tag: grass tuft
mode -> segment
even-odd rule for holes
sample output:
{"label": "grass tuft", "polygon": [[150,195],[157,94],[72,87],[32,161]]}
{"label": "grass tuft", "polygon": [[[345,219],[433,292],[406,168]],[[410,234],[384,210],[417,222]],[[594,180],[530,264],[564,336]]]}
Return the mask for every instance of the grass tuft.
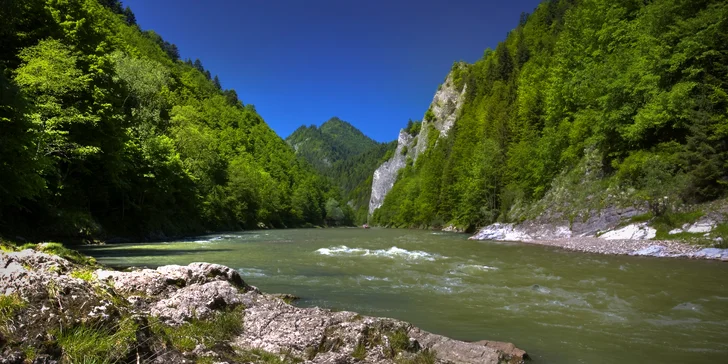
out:
{"label": "grass tuft", "polygon": [[385,351],[385,355],[390,358],[394,358],[401,352],[409,350],[410,344],[409,337],[405,329],[400,328],[396,330],[391,332],[386,335],[388,339],[389,344]]}
{"label": "grass tuft", "polygon": [[366,357],[367,352],[366,351],[366,347],[365,343],[362,341],[357,344],[352,354],[352,357],[358,360],[364,360]]}
{"label": "grass tuft", "polygon": [[249,350],[238,350],[237,353],[236,361],[247,363],[285,364],[294,364],[303,362],[303,360],[290,354],[290,352],[282,352],[279,354],[270,353],[261,349],[251,349]]}
{"label": "grass tuft", "polygon": [[715,247],[720,248],[724,248],[724,249],[728,248],[728,223],[721,223],[716,226],[711,233],[712,238],[715,239],[720,237],[723,241],[715,244]]}
{"label": "grass tuft", "polygon": [[28,245],[33,245],[36,250],[49,254],[56,255],[68,260],[74,263],[84,265],[92,266],[96,266],[96,260],[92,257],[88,257],[82,254],[77,251],[64,247],[62,243],[50,242],[49,243],[37,244],[39,245],[31,244],[25,244]]}
{"label": "grass tuft", "polygon": [[150,318],[150,323],[153,333],[159,336],[166,337],[175,348],[181,351],[191,351],[199,344],[209,347],[225,342],[242,333],[242,325],[243,319],[242,315],[244,308],[241,304],[235,309],[230,311],[218,313],[213,319],[207,320],[201,320],[195,319],[178,327],[174,327],[166,325],[154,317]]}
{"label": "grass tuft", "polygon": [[35,348],[31,346],[23,346],[21,350],[23,353],[24,359],[24,363],[33,363],[37,357],[38,355],[38,350]]}
{"label": "grass tuft", "polygon": [[0,295],[0,325],[5,323],[14,317],[16,313],[24,308],[28,304],[17,294],[12,294],[10,295]]}
{"label": "grass tuft", "polygon": [[647,222],[653,218],[654,216],[652,212],[648,212],[643,214],[633,216],[629,219],[629,223],[638,223]]}
{"label": "grass tuft", "polygon": [[93,325],[82,324],[68,329],[61,329],[53,332],[61,349],[63,361],[71,363],[115,363],[124,359],[135,345],[136,339],[137,326],[132,318],[123,318],[116,327],[109,328],[99,324]]}
{"label": "grass tuft", "polygon": [[389,347],[397,351],[405,351],[409,348],[410,344],[409,337],[404,329],[401,328],[387,335],[389,339]]}
{"label": "grass tuft", "polygon": [[416,355],[408,357],[402,357],[394,361],[398,364],[435,364],[437,356],[434,350],[425,349],[417,353]]}
{"label": "grass tuft", "polygon": [[70,274],[71,277],[81,279],[87,282],[90,282],[94,280],[93,273],[93,271],[88,269],[75,269],[77,270],[73,270]]}
{"label": "grass tuft", "polygon": [[11,333],[10,331],[10,327],[13,323],[13,319],[17,313],[24,309],[27,305],[27,302],[21,298],[18,294],[12,294],[10,295],[0,295],[0,336],[9,337]]}

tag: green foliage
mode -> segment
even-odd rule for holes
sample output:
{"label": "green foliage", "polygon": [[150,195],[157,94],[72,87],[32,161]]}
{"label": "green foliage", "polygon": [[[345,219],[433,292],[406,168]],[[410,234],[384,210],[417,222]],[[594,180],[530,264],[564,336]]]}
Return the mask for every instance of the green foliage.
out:
{"label": "green foliage", "polygon": [[437,356],[436,351],[428,349],[420,351],[413,356],[409,356],[395,359],[396,364],[433,364],[437,363]]}
{"label": "green foliage", "polygon": [[720,238],[721,239],[720,243],[716,244],[716,247],[726,249],[728,248],[728,223],[720,223],[712,230],[711,234],[714,239]]}
{"label": "green foliage", "polygon": [[423,119],[425,121],[433,121],[435,120],[435,116],[434,113],[430,107],[426,112]]}
{"label": "green foliage", "polygon": [[656,239],[667,240],[690,240],[693,238],[703,237],[703,233],[682,233],[669,235],[669,231],[677,228],[681,228],[684,224],[692,223],[699,220],[704,214],[701,210],[695,210],[697,211],[685,212],[673,212],[669,211],[660,215],[657,215],[652,221],[650,225],[657,230]]}
{"label": "green foliage", "polygon": [[44,185],[44,181],[36,172],[39,167],[34,150],[34,135],[27,131],[34,129],[31,121],[26,115],[28,104],[22,96],[17,86],[5,76],[5,70],[0,62],[0,114],[0,169],[0,219],[2,219],[2,206],[18,205],[23,199],[34,198],[42,192]]}
{"label": "green foliage", "polygon": [[422,121],[415,121],[409,120],[407,125],[405,129],[405,133],[406,132],[414,137],[415,136],[416,136],[420,133],[422,125]]}
{"label": "green foliage", "polygon": [[65,362],[74,363],[114,363],[122,361],[134,346],[136,342],[137,325],[132,318],[124,318],[114,327],[106,327],[100,324],[82,324],[69,328],[62,328],[53,333],[62,352],[62,357]]}
{"label": "green foliage", "polygon": [[[726,2],[709,0],[692,3],[676,0],[610,2],[603,0],[557,0],[544,2],[493,50],[486,50],[482,59],[470,65],[456,63],[450,72],[456,86],[468,88],[454,127],[445,138],[426,131],[428,149],[411,169],[404,171],[374,217],[376,223],[389,226],[422,227],[452,224],[467,228],[492,222],[497,217],[511,219],[510,212],[543,199],[554,186],[572,185],[578,189],[584,183],[590,187],[570,194],[577,200],[549,200],[551,204],[586,203],[595,210],[625,197],[610,197],[605,188],[617,193],[621,190],[649,205],[655,216],[669,214],[671,206],[717,199],[726,195],[728,176],[728,67],[728,34],[725,30]],[[431,108],[424,120],[433,120]],[[552,197],[565,194],[561,191],[553,191]]]}
{"label": "green foliage", "polygon": [[238,351],[236,357],[235,356],[236,361],[247,363],[256,363],[279,364],[292,364],[304,361],[288,353],[275,354],[259,349],[252,349],[250,350]]}
{"label": "green foliage", "polygon": [[230,311],[219,312],[211,319],[205,320],[195,319],[180,326],[174,327],[166,325],[154,318],[150,318],[150,325],[152,332],[156,335],[164,338],[170,342],[172,346],[181,351],[192,351],[198,344],[202,344],[207,347],[211,347],[229,340],[242,332],[243,312],[244,308],[242,305]]}
{"label": "green foliage", "polygon": [[52,243],[44,243],[33,246],[35,249],[44,253],[55,255],[61,257],[77,264],[80,264],[88,267],[92,267],[96,265],[96,261],[95,258],[86,256],[82,254],[75,250],[64,247],[63,244],[51,242]]}
{"label": "green foliage", "polygon": [[70,274],[71,277],[84,280],[85,281],[90,282],[94,280],[93,271],[88,269],[79,269],[72,271]]}
{"label": "green foliage", "polygon": [[409,337],[405,329],[399,329],[395,331],[388,334],[387,336],[389,340],[389,348],[396,352],[406,351],[410,347]]}
{"label": "green foliage", "polygon": [[352,353],[352,357],[355,359],[360,360],[364,360],[366,357],[367,352],[366,349],[366,344],[362,341],[357,344]]}
{"label": "green foliage", "polygon": [[[336,195],[335,188],[320,179],[264,122],[253,106],[240,103],[234,90],[222,90],[219,78],[213,79],[200,60],[180,63],[178,49],[153,31],[143,31],[135,24],[134,13],[116,1],[52,0],[30,0],[1,6],[0,56],[0,228],[31,238],[57,237],[86,239],[106,235],[182,234],[214,229],[298,226],[325,222],[324,206],[330,195]],[[342,133],[339,126],[331,125],[331,133]]]}
{"label": "green foliage", "polygon": [[294,148],[297,154],[313,165],[319,172],[324,173],[334,163],[363,153],[379,145],[350,124],[338,118],[334,117],[317,128],[315,125],[299,127],[296,131],[286,138],[286,142]]}
{"label": "green foliage", "polygon": [[360,131],[348,123],[337,118],[333,118],[319,127],[313,126],[307,127],[303,125],[286,139],[287,143],[293,147],[299,157],[314,166],[317,171],[326,177],[341,190],[340,195],[328,191],[327,207],[331,202],[331,198],[336,200],[343,213],[344,217],[338,220],[329,218],[327,209],[326,223],[330,225],[342,225],[361,224],[367,221],[368,213],[368,206],[371,190],[371,177],[374,171],[382,162],[392,157],[397,143],[378,143],[367,137]]}
{"label": "green foliage", "polygon": [[343,210],[339,207],[339,202],[333,198],[329,198],[326,203],[325,212],[326,210],[326,219],[330,225],[340,225],[344,221],[345,217]]}
{"label": "green foliage", "polygon": [[10,335],[8,331],[15,315],[21,312],[21,310],[27,306],[27,302],[17,294],[13,294],[9,295],[0,295],[0,334],[7,336]]}

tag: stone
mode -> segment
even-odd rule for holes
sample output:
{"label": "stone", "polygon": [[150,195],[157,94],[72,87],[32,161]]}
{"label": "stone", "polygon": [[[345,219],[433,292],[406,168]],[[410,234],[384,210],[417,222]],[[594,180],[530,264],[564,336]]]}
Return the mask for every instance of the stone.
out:
{"label": "stone", "polygon": [[453,225],[449,225],[441,230],[441,231],[446,232],[462,233],[466,231],[465,230],[461,228],[459,228]]}
{"label": "stone", "polygon": [[177,289],[192,284],[200,284],[215,281],[228,281],[236,287],[249,291],[257,289],[246,284],[236,270],[218,264],[202,263],[192,263],[187,266],[171,265],[159,267],[155,270],[145,269],[129,272],[122,272],[103,270],[96,271],[95,275],[97,279],[111,282],[115,289],[126,294],[136,294],[141,293],[148,296],[167,296]]}
{"label": "stone", "polygon": [[689,256],[693,258],[714,259],[720,260],[722,261],[728,259],[728,249],[712,248],[705,248],[689,255]]}
{"label": "stone", "polygon": [[715,222],[711,220],[703,220],[693,223],[695,224],[686,224],[683,228],[686,232],[691,233],[708,233],[712,231],[715,226]]}
{"label": "stone", "polygon": [[665,247],[658,245],[654,245],[635,251],[628,255],[641,256],[648,256],[661,257],[670,256]]}
{"label": "stone", "polygon": [[210,317],[214,311],[236,308],[242,301],[238,289],[233,286],[230,282],[224,281],[215,281],[201,284],[197,283],[184,287],[171,294],[169,298],[163,299],[151,306],[150,314],[157,317],[166,323],[173,326],[180,325],[194,318],[199,319],[205,319]]}
{"label": "stone", "polygon": [[475,344],[481,345],[495,349],[502,353],[509,358],[509,362],[519,362],[524,361],[529,359],[529,357],[525,351],[516,347],[513,343],[494,341],[484,340],[475,342]]}
{"label": "stone", "polygon": [[500,223],[495,223],[481,229],[477,234],[470,238],[472,240],[485,240],[508,241],[527,241],[532,239],[530,235],[521,230],[514,224],[510,223],[506,224]]}
{"label": "stone", "polygon": [[598,237],[608,240],[646,240],[653,239],[656,235],[656,230],[650,227],[645,223],[640,223],[636,224],[630,224],[618,229],[609,231]]}

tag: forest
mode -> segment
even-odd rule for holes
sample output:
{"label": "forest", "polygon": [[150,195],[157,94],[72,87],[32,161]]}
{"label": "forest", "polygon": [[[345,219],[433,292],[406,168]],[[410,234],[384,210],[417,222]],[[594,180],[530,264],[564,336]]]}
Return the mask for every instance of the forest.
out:
{"label": "forest", "polygon": [[[702,203],[725,197],[728,183],[728,2],[713,0],[546,0],[531,14],[523,13],[515,27],[495,49],[487,49],[480,60],[464,67],[457,63],[451,71],[460,90],[467,85],[466,100],[451,133],[438,139],[416,162],[401,170],[397,181],[381,208],[375,212],[372,220],[380,225],[402,227],[435,227],[450,224],[469,229],[496,221],[511,221],[524,218],[513,214],[517,207],[538,202],[558,183],[572,180],[571,190],[593,191],[602,207],[617,195],[648,205],[657,215],[674,205]],[[579,209],[571,200],[557,199],[556,203]]]}
{"label": "forest", "polygon": [[[543,199],[559,182],[572,181],[572,190],[593,191],[604,206],[615,194],[646,203],[657,215],[673,205],[702,203],[726,197],[728,177],[728,3],[716,0],[546,0],[531,14],[523,13],[504,40],[473,64],[454,63],[451,73],[459,90],[466,88],[465,101],[452,130],[445,136],[428,133],[428,150],[402,170],[382,207],[369,217],[366,210],[374,169],[394,151],[394,143],[378,144],[336,117],[319,128],[302,127],[285,142],[265,123],[252,104],[246,104],[198,59],[181,60],[177,47],[155,32],[139,28],[132,10],[117,0],[30,0],[0,2],[0,230],[11,236],[84,238],[126,236],[157,238],[212,230],[334,225],[366,221],[393,227],[438,227],[450,224],[469,229],[493,222],[523,219],[513,211]],[[416,135],[433,115],[429,109],[422,122],[408,123],[406,130]],[[296,144],[307,138],[313,142],[296,153]]]}
{"label": "forest", "polygon": [[252,105],[239,100],[235,91],[223,88],[220,79],[206,70],[200,60],[181,60],[178,48],[151,30],[141,30],[132,11],[117,0],[32,0],[0,2],[0,157],[0,231],[10,236],[87,239],[120,236],[156,238],[213,230],[324,225],[339,204],[346,204],[337,187],[295,156],[294,152],[263,120]]}

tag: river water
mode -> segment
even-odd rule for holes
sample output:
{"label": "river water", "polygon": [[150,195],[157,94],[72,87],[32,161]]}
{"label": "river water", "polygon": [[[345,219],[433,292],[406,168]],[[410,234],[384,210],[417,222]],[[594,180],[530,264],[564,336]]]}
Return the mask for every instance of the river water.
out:
{"label": "river water", "polygon": [[495,340],[512,342],[529,353],[536,363],[695,363],[728,361],[728,262],[594,255],[529,244],[467,241],[467,235],[415,230],[353,229],[327,229],[248,231],[205,236],[178,242],[113,245],[87,248],[86,253],[111,266],[155,266],[203,261],[223,264],[238,269],[246,282],[270,293],[290,293],[303,297],[295,304],[354,311],[369,315],[391,317],[409,321],[426,330],[462,340]]}

